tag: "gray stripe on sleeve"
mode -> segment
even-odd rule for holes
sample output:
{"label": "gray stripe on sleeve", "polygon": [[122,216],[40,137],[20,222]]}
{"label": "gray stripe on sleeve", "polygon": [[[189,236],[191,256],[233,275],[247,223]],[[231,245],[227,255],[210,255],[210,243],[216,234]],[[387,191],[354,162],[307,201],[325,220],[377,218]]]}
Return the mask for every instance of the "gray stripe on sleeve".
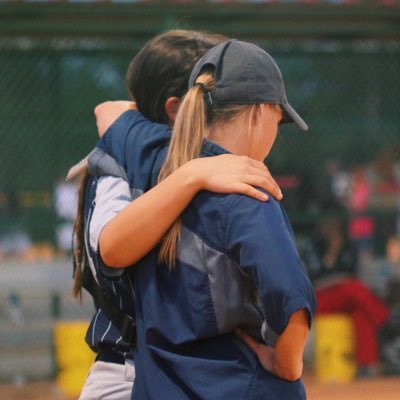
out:
{"label": "gray stripe on sleeve", "polygon": [[115,159],[106,153],[100,148],[97,147],[93,150],[92,150],[88,157],[88,169],[90,174],[94,176],[112,176],[121,178],[127,181],[127,177],[125,169],[117,163]]}
{"label": "gray stripe on sleeve", "polygon": [[264,318],[256,304],[255,286],[242,272],[237,265],[225,254],[212,248],[203,242],[203,240],[188,229],[183,226],[177,253],[178,260],[191,266],[207,274],[209,278],[210,288],[218,329],[220,333],[224,333],[231,332],[236,326],[241,326],[249,330],[258,332],[258,336],[260,336],[262,322]]}

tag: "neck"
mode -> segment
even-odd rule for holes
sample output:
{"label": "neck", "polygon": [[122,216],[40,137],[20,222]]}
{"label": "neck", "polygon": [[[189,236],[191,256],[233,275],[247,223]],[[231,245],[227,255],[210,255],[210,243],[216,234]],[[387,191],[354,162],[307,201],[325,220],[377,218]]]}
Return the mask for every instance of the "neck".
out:
{"label": "neck", "polygon": [[249,156],[250,151],[250,147],[248,141],[248,135],[246,131],[248,128],[247,124],[238,124],[236,120],[224,123],[216,124],[212,125],[209,129],[208,136],[209,139],[230,152],[230,153],[238,155],[244,155]]}

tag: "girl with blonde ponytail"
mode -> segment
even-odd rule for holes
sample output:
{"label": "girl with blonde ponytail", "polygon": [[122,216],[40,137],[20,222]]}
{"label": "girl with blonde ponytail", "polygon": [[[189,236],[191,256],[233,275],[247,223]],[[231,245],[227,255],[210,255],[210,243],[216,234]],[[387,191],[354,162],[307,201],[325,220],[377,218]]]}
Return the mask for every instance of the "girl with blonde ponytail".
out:
{"label": "girl with blonde ponytail", "polygon": [[[289,221],[280,203],[272,199],[268,202],[261,202],[239,194],[217,194],[203,190],[198,193],[164,236],[161,243],[135,268],[138,350],[135,361],[142,374],[138,375],[132,399],[211,399],[216,400],[234,399],[305,400],[305,392],[301,381],[303,353],[312,318],[316,308],[315,294],[298,255]],[[260,162],[266,158],[274,143],[280,124],[293,122],[306,131],[308,126],[287,101],[282,75],[276,63],[268,53],[253,44],[230,40],[212,47],[196,64],[189,79],[189,91],[181,102],[175,121],[170,145],[158,178],[160,185],[187,163],[212,156],[232,154]]]}
{"label": "girl with blonde ponytail", "polygon": [[[232,106],[216,107],[206,103],[210,103],[210,99],[209,95],[212,91],[214,87],[214,80],[212,72],[205,72],[198,77],[194,85],[185,96],[182,102],[174,124],[173,133],[165,162],[161,169],[158,180],[160,182],[170,175],[180,167],[186,163],[199,157],[202,149],[203,140],[207,138],[209,134],[208,129],[208,121],[215,123],[226,122],[235,116],[236,118],[243,114],[247,111],[248,115],[254,108],[254,106]],[[172,267],[175,263],[176,251],[176,247],[179,237],[181,226],[181,222],[179,217],[173,224],[163,239],[159,254],[159,262],[165,262]]]}

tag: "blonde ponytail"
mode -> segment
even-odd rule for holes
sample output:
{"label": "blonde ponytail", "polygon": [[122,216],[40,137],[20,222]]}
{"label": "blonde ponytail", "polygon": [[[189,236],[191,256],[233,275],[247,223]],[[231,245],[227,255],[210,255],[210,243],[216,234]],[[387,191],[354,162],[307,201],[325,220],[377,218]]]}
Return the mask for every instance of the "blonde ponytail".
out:
{"label": "blonde ponytail", "polygon": [[[160,182],[185,163],[200,156],[203,139],[207,136],[207,111],[204,99],[204,92],[210,88],[213,83],[213,77],[209,74],[204,74],[199,76],[194,86],[188,91],[181,104],[176,118],[168,153],[164,164],[160,172],[158,180]],[[158,259],[159,262],[165,262],[172,268],[175,264],[177,244],[180,238],[181,226],[181,220],[179,217],[165,235],[162,241]]]}

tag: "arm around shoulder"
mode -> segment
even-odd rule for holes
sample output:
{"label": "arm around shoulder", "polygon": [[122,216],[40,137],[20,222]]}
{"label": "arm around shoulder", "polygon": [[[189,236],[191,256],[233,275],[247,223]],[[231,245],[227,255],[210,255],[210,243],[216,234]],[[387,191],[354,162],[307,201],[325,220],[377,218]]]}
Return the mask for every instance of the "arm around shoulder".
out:
{"label": "arm around shoulder", "polygon": [[131,203],[105,226],[100,237],[100,248],[103,261],[111,267],[126,267],[136,262],[151,250],[159,241],[169,228],[179,216],[198,191],[205,190],[222,193],[239,192],[263,201],[267,199],[266,194],[250,185],[254,182],[258,182],[262,185],[276,189],[274,193],[279,195],[280,189],[269,175],[265,173],[265,168],[254,164],[254,162],[246,158],[229,154],[219,156],[195,159],[188,162],[182,166],[160,183]]}

